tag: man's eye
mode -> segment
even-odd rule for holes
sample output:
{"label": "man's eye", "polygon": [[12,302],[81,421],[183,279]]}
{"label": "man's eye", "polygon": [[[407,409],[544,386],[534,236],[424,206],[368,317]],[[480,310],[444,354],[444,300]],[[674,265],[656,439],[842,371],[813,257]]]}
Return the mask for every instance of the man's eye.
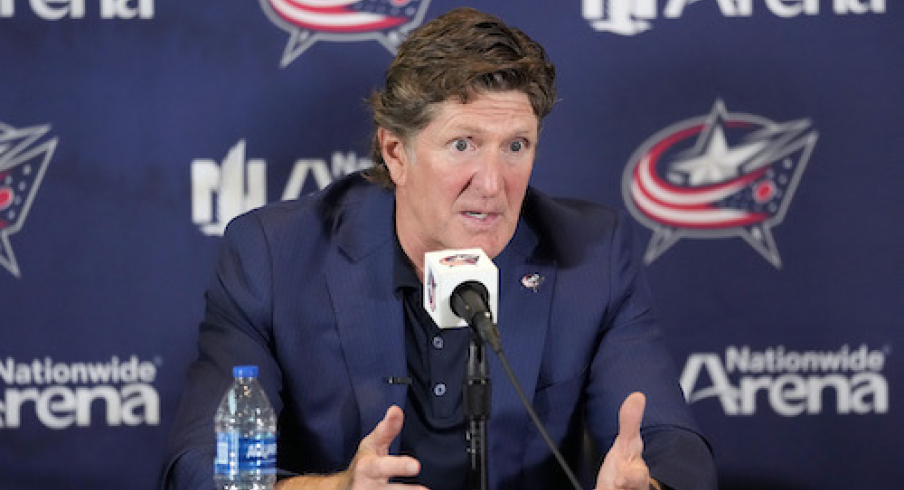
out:
{"label": "man's eye", "polygon": [[467,140],[461,139],[459,139],[454,142],[454,147],[457,151],[461,151],[462,152],[467,150],[469,146],[469,144]]}
{"label": "man's eye", "polygon": [[519,152],[523,150],[525,146],[524,142],[520,141],[513,141],[510,145],[510,151],[515,152]]}

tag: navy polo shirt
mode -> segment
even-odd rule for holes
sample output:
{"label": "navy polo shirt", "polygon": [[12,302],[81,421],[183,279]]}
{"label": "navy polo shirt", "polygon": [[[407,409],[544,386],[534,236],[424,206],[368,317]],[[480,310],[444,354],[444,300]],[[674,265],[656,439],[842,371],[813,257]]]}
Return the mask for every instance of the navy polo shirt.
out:
{"label": "navy polo shirt", "polygon": [[411,381],[404,410],[405,419],[401,435],[401,453],[417,458],[421,464],[421,473],[415,478],[398,479],[405,482],[421,484],[432,490],[464,490],[467,485],[469,467],[462,396],[470,334],[467,328],[439,329],[423,308],[423,286],[409,260],[396,240],[396,249],[394,269],[394,293],[402,302],[404,311],[407,369]]}

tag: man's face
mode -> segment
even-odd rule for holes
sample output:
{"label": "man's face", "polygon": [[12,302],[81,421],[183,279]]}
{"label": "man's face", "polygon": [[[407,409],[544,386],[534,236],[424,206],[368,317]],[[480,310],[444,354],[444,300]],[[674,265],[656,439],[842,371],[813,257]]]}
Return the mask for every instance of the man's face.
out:
{"label": "man's face", "polygon": [[386,130],[380,130],[381,148],[396,187],[396,229],[402,248],[418,268],[422,267],[424,252],[448,248],[481,248],[492,258],[503,250],[514,234],[531,172],[537,143],[539,122],[526,94],[517,91],[477,93],[466,105],[454,100],[443,102],[437,106],[434,119],[420,132],[405,142]]}

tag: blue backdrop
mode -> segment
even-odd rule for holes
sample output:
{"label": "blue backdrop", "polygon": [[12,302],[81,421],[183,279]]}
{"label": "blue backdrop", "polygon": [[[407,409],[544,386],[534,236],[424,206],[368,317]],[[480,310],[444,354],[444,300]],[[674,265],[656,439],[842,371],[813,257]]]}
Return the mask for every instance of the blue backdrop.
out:
{"label": "blue backdrop", "polygon": [[[596,0],[497,2],[485,0],[468,4],[498,14],[545,45],[559,70],[560,101],[543,129],[533,184],[549,193],[600,201],[630,211],[690,405],[713,443],[723,489],[814,489],[891,488],[904,479],[901,413],[904,310],[904,236],[900,196],[904,190],[904,17],[901,4],[879,0]],[[321,16],[311,12],[312,0],[0,0],[0,476],[0,488],[154,488],[185,369],[195,354],[196,329],[222,226],[240,211],[321,188],[337,177],[366,166],[371,124],[364,98],[377,86],[399,40],[413,27],[460,4],[443,0],[349,1]]]}

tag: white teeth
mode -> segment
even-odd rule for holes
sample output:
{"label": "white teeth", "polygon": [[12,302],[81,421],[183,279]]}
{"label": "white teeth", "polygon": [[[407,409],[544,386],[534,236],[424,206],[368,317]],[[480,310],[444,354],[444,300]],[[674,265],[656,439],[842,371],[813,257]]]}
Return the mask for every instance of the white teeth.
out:
{"label": "white teeth", "polygon": [[486,219],[488,215],[486,213],[466,212],[466,214],[472,217],[482,220]]}

